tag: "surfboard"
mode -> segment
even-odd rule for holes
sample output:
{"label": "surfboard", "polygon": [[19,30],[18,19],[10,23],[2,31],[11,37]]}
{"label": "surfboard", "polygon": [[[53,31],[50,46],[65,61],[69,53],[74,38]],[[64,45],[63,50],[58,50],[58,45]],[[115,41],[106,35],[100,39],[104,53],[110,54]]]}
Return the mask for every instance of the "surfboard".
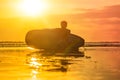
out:
{"label": "surfboard", "polygon": [[31,47],[38,49],[42,49],[50,51],[59,51],[57,52],[62,51],[66,52],[71,51],[75,50],[73,49],[78,49],[79,47],[84,46],[84,39],[81,37],[74,34],[67,34],[67,36],[66,38],[65,36],[63,35],[67,33],[64,33],[66,31],[62,32],[64,31],[61,31],[61,29],[43,29],[41,30],[32,30],[27,33],[25,39],[26,44]]}

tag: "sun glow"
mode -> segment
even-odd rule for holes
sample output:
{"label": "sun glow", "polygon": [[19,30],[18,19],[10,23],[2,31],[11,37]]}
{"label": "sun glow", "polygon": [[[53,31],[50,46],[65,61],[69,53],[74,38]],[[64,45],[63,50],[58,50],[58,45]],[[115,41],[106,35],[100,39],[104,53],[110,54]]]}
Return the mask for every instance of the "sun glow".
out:
{"label": "sun glow", "polygon": [[47,2],[46,2],[43,0],[25,0],[21,2],[19,6],[19,9],[25,14],[23,15],[32,16],[37,16],[44,13],[48,8],[49,7]]}

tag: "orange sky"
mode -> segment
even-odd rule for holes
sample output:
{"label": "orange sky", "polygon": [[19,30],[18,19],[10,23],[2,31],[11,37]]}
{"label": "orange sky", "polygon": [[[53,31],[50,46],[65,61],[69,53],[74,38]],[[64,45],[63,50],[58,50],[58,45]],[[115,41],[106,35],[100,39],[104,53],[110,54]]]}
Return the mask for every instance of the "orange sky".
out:
{"label": "orange sky", "polygon": [[41,14],[34,17],[32,17],[25,15],[17,7],[21,0],[0,0],[0,41],[11,40],[16,41],[24,41],[25,34],[30,30],[32,29],[36,29],[51,28],[60,27],[59,24],[61,20],[65,20],[68,21],[68,27],[71,31],[71,32],[80,36],[84,38],[87,42],[90,41],[120,41],[120,36],[119,38],[120,30],[120,10],[120,1],[118,0],[76,0],[43,0],[49,3],[49,7],[44,14],[45,15]]}

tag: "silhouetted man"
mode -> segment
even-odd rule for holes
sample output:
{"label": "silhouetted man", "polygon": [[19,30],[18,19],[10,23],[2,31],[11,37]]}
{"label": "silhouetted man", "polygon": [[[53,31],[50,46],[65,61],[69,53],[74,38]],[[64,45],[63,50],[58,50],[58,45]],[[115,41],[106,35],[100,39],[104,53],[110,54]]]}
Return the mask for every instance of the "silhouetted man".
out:
{"label": "silhouetted man", "polygon": [[67,22],[65,21],[61,21],[61,25],[60,23],[61,27],[61,30],[63,34],[63,37],[66,38],[67,38],[70,33],[70,31],[71,30],[67,29]]}
{"label": "silhouetted man", "polygon": [[71,30],[67,29],[67,22],[65,21],[61,21],[60,26],[62,27],[60,28],[55,29],[57,33],[58,41],[57,40],[58,43],[56,49],[59,49],[57,50],[62,49],[59,51],[67,52],[65,51],[68,45],[70,33],[70,31]]}
{"label": "silhouetted man", "polygon": [[65,52],[75,52],[76,53],[77,52],[78,54],[79,50],[79,47],[82,45],[84,45],[84,39],[83,39],[80,37],[76,35],[72,34],[71,34],[69,29],[67,29],[67,22],[65,21],[61,21],[61,30],[62,34],[61,32],[63,38],[62,42],[63,41],[62,43],[64,43],[61,45],[65,47]]}

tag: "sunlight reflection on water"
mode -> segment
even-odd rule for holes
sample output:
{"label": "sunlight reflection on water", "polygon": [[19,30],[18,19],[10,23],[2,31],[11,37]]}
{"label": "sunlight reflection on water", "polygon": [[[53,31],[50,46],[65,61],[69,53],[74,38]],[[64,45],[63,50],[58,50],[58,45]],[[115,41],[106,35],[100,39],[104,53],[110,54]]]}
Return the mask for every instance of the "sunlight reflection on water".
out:
{"label": "sunlight reflection on water", "polygon": [[[43,61],[37,60],[34,58],[31,59],[35,61],[36,62],[41,63],[42,61],[42,67],[41,69],[40,64],[38,68],[37,68],[29,66],[28,62],[27,64],[26,61],[26,55],[32,52],[27,49],[21,50],[12,49],[14,50],[4,50],[0,49],[0,79],[3,80],[41,80],[79,80],[120,80],[120,63],[119,65],[120,57],[120,47],[87,47],[85,51],[85,57],[80,57],[76,58],[72,57],[70,58],[66,58],[66,60],[61,59],[63,58],[58,58],[56,61],[54,56],[49,58],[48,62],[45,62],[45,58],[44,57]],[[52,60],[49,60],[51,59],[52,57]]]}

